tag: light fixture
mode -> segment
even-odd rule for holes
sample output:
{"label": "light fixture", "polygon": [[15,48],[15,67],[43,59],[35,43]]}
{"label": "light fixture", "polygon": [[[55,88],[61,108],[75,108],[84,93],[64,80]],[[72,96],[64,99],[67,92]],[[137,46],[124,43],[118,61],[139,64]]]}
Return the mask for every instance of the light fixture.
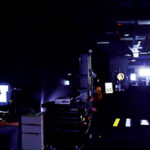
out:
{"label": "light fixture", "polygon": [[128,34],[124,34],[125,37],[128,37],[130,35]]}
{"label": "light fixture", "polygon": [[133,52],[133,56],[134,58],[138,58],[139,56],[139,52]]}
{"label": "light fixture", "polygon": [[150,76],[150,68],[143,68],[139,69],[139,76],[144,77]]}
{"label": "light fixture", "polygon": [[64,84],[65,86],[69,86],[70,85],[70,81],[68,80],[64,80]]}
{"label": "light fixture", "polygon": [[150,25],[150,20],[139,20],[137,21],[138,25]]}
{"label": "light fixture", "polygon": [[70,76],[73,74],[71,73],[66,74],[69,76]]}
{"label": "light fixture", "polygon": [[130,80],[132,81],[136,81],[136,75],[137,74],[133,73],[131,74],[130,75]]}
{"label": "light fixture", "polygon": [[118,73],[117,78],[120,82],[121,81],[124,80],[125,76],[123,73]]}
{"label": "light fixture", "polygon": [[139,49],[142,49],[143,47],[139,45],[141,45],[141,41],[138,41],[138,44],[134,45],[131,47],[128,48],[132,51],[133,55],[134,58],[138,58],[139,56]]}
{"label": "light fixture", "polygon": [[100,41],[102,42],[97,42],[98,45],[106,45],[111,43],[108,41]]}

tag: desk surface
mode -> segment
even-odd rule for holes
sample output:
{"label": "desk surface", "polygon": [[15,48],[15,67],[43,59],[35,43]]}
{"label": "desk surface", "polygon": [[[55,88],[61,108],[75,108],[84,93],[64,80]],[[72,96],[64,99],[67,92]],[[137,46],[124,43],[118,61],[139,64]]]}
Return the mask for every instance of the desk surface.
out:
{"label": "desk surface", "polygon": [[8,126],[6,125],[15,126],[19,126],[19,122],[10,122],[0,121],[0,126]]}

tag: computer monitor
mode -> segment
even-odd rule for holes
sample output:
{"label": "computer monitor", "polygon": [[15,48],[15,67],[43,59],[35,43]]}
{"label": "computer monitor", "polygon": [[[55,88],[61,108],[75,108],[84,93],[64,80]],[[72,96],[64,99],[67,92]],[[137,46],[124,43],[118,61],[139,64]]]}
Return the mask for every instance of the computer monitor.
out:
{"label": "computer monitor", "polygon": [[4,105],[8,105],[9,99],[10,101],[11,93],[11,89],[9,84],[0,83],[0,106]]}

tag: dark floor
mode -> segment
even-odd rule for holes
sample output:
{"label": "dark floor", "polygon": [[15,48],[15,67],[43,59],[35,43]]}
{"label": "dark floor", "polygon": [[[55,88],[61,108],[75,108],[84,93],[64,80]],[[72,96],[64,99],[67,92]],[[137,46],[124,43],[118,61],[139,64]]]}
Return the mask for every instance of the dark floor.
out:
{"label": "dark floor", "polygon": [[[105,109],[105,111],[103,115],[103,119],[98,119],[103,125],[101,129],[100,128],[101,135],[99,139],[97,138],[89,140],[89,142],[84,142],[89,144],[87,144],[86,148],[87,147],[86,149],[115,149],[120,150],[125,149],[130,149],[141,150],[150,149],[150,125],[149,127],[150,119],[150,88],[148,87],[131,87],[133,88],[129,88],[126,92],[118,93],[115,94],[106,98]],[[113,126],[116,119],[116,118],[121,119],[116,127]],[[131,123],[129,127],[126,126],[126,119],[130,119]],[[141,120],[145,120],[146,124],[142,125],[140,124]]]}
{"label": "dark floor", "polygon": [[[105,95],[104,98],[105,102],[104,109],[105,110],[101,116],[100,114],[97,118],[97,125],[92,127],[91,132],[84,138],[83,139],[80,150],[81,149],[86,150],[109,150],[113,149],[118,150],[150,150],[150,124],[149,126],[150,120],[150,88],[148,87],[134,87],[130,88],[125,92],[117,93],[116,93],[112,95]],[[126,126],[126,122],[127,118],[131,120],[131,126],[127,127]],[[56,150],[57,149],[67,149],[67,146],[63,148],[63,144],[58,146],[57,146]],[[146,120],[144,121],[148,124],[146,125],[142,125],[140,124],[141,120]],[[119,122],[115,127],[113,126],[116,119],[119,119]],[[68,149],[76,149],[78,148],[68,147]]]}

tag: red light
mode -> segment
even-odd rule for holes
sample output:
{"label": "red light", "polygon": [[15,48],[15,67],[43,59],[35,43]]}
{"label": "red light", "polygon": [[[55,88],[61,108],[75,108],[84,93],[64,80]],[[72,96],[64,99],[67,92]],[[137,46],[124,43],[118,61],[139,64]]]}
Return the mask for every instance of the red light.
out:
{"label": "red light", "polygon": [[91,97],[90,101],[91,100],[92,103],[94,101],[94,97]]}
{"label": "red light", "polygon": [[88,116],[88,120],[90,120],[90,116]]}

